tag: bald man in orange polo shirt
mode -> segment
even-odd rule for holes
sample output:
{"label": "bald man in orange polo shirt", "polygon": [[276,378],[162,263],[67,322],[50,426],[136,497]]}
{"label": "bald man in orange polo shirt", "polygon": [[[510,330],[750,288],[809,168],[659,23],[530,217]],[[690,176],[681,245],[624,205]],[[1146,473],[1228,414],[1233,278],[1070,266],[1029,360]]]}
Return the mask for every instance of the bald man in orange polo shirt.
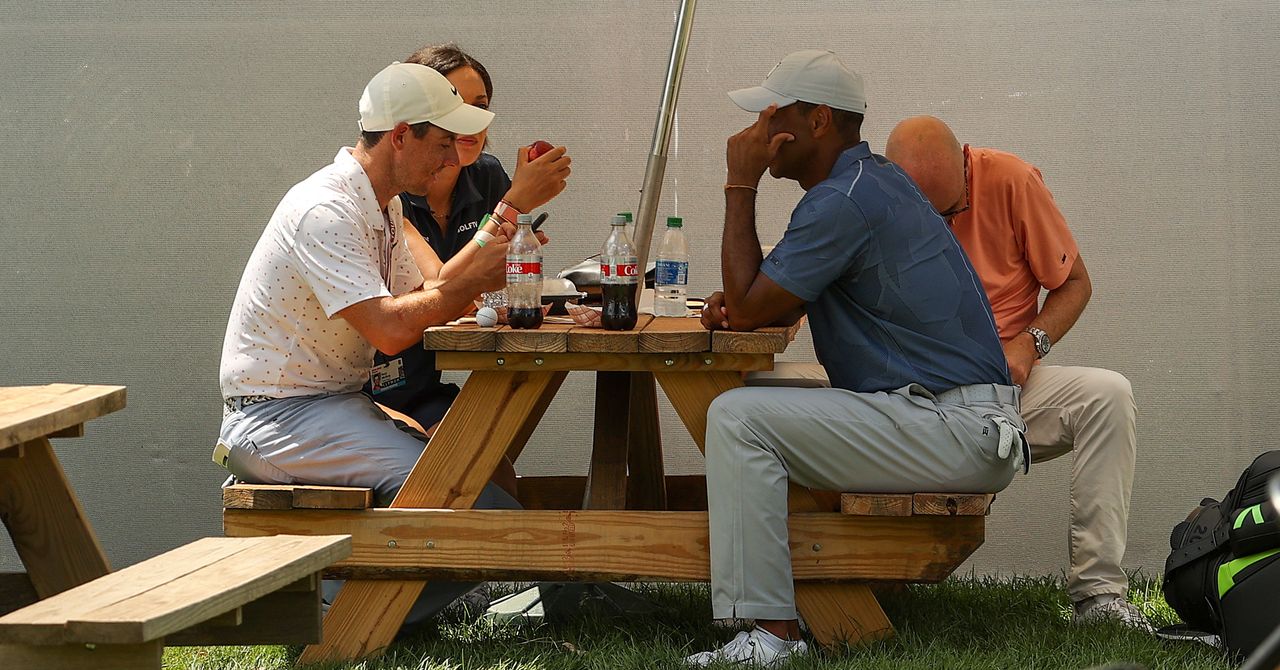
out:
{"label": "bald man in orange polo shirt", "polygon": [[[982,280],[993,310],[1013,381],[1022,386],[1021,410],[1035,463],[1074,452],[1071,488],[1071,567],[1067,588],[1074,603],[1076,621],[1108,617],[1149,632],[1152,628],[1140,611],[1126,601],[1129,580],[1119,565],[1124,554],[1136,448],[1136,408],[1129,380],[1116,372],[1095,368],[1040,364],[1052,348],[1073,326],[1091,297],[1091,282],[1074,239],[1038,169],[1011,154],[992,149],[961,146],[950,129],[941,120],[926,116],[904,120],[891,132],[884,155],[904,169],[947,222]],[[1049,291],[1042,307],[1038,304],[1041,288]]]}

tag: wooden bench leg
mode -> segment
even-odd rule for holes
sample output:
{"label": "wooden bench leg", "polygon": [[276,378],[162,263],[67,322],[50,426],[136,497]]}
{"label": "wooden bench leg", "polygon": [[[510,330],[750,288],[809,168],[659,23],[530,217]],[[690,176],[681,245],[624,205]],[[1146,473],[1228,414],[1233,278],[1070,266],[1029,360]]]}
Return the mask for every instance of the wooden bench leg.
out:
{"label": "wooden bench leg", "polygon": [[655,373],[656,378],[691,435],[700,451],[705,452],[706,421],[708,408],[712,401],[721,394],[744,385],[740,373],[731,371],[704,372],[685,372]]}
{"label": "wooden bench leg", "polygon": [[657,409],[656,382],[654,374],[646,372],[631,373],[628,455],[628,470],[627,509],[662,510],[667,509],[664,463]]}
{"label": "wooden bench leg", "polygon": [[[517,442],[526,439],[549,402],[549,398],[565,377],[565,372],[532,372],[474,371],[390,507],[469,509],[505,453]],[[348,580],[324,617],[322,642],[308,646],[298,660],[302,664],[333,660],[352,660],[384,650],[392,640],[426,583],[422,581],[388,580],[370,581]],[[477,446],[479,436],[488,437]]]}
{"label": "wooden bench leg", "polygon": [[628,420],[631,408],[631,372],[600,371],[596,373],[595,414],[593,446],[582,509],[623,509],[626,505],[628,445],[629,437]]}
{"label": "wooden bench leg", "polygon": [[55,668],[62,670],[160,670],[163,647],[162,641],[157,641],[136,645],[84,645],[42,646],[18,644],[0,644],[0,667],[17,670]]}
{"label": "wooden bench leg", "polygon": [[[853,644],[887,638],[893,635],[894,629],[870,588],[864,584],[844,584],[795,582],[795,593],[797,609],[817,641],[827,647],[842,642]],[[788,504],[790,513],[825,511],[838,507],[839,494],[814,490],[791,484],[788,490]]]}
{"label": "wooden bench leg", "polygon": [[110,570],[105,554],[47,439],[41,438],[23,444],[22,457],[0,459],[0,518],[7,527],[14,546],[39,597],[46,598],[107,574]]}
{"label": "wooden bench leg", "polygon": [[864,584],[795,583],[795,592],[797,608],[816,640],[825,647],[842,642],[850,644],[864,643],[889,637],[894,634],[893,627],[868,586]]}

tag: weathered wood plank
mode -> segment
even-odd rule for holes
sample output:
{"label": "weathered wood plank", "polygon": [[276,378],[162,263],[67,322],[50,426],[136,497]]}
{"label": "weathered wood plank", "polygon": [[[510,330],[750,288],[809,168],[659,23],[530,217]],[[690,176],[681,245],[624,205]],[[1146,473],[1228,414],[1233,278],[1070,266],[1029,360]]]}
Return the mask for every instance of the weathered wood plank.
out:
{"label": "weathered wood plank", "polygon": [[353,487],[290,485],[237,484],[223,488],[224,508],[245,509],[364,509],[372,506],[372,489]]}
{"label": "weathered wood plank", "polygon": [[915,493],[913,497],[913,515],[975,516],[987,515],[994,494],[953,494],[931,493]]}
{"label": "weathered wood plank", "polygon": [[513,464],[517,461],[533,432],[567,376],[568,372],[553,372],[550,380],[526,417],[525,421],[512,438],[507,453],[507,457]]}
{"label": "weathered wood plank", "polygon": [[236,555],[233,560],[224,560],[192,571],[186,575],[130,597],[69,617],[66,628],[69,641],[117,644],[138,644],[189,628],[227,611],[258,599],[346,557],[350,551],[350,539],[340,534],[315,537],[282,536],[259,539],[259,543]]}
{"label": "weathered wood plank", "polygon": [[630,373],[630,414],[628,418],[627,491],[627,509],[660,510],[667,509],[667,501],[661,433],[658,418],[656,380],[651,373]]}
{"label": "weathered wood plank", "polygon": [[912,514],[913,503],[912,494],[865,494],[845,493],[841,495],[840,506],[842,513],[852,515],[875,516],[908,516]]}
{"label": "weathered wood plank", "polygon": [[532,353],[490,352],[437,352],[437,368],[441,370],[536,371],[607,371],[698,372],[767,370],[773,368],[773,356],[768,354],[690,354],[686,353],[652,354]]}
{"label": "weathered wood plank", "polygon": [[65,384],[51,384],[42,386],[0,387],[0,447],[6,447],[49,435],[123,408],[126,401],[126,388],[121,386]]}
{"label": "weathered wood plank", "polygon": [[864,584],[797,584],[795,595],[797,608],[816,640],[825,647],[840,643],[857,644],[891,637],[894,633],[893,627],[868,585]]}
{"label": "weathered wood plank", "polygon": [[283,485],[277,486],[267,485],[238,484],[222,488],[223,508],[239,509],[280,510],[293,508],[293,494],[290,486]]}
{"label": "weathered wood plank", "polygon": [[639,351],[639,333],[653,319],[652,315],[642,314],[637,317],[637,323],[632,331],[614,331],[597,328],[577,326],[571,329],[567,339],[567,352],[606,353],[635,353]]}
{"label": "weathered wood plank", "polygon": [[714,332],[712,336],[712,351],[727,353],[782,353],[795,338],[799,330],[803,327],[805,320],[803,317],[790,326],[770,326],[743,332],[720,330]]}
{"label": "weathered wood plank", "polygon": [[372,490],[364,488],[346,487],[295,486],[293,492],[293,508],[298,509],[365,509],[373,506]]}
{"label": "weathered wood plank", "polygon": [[506,328],[498,330],[496,334],[497,343],[495,350],[501,352],[533,352],[560,353],[568,351],[568,335],[576,326],[568,324],[550,324],[544,323],[539,329],[516,329]]}
{"label": "weathered wood plank", "polygon": [[423,347],[428,350],[469,351],[494,351],[497,345],[497,338],[496,334],[500,328],[482,328],[476,325],[461,325],[457,326],[438,326],[425,329],[423,336]]}
{"label": "weathered wood plank", "polygon": [[753,331],[746,331],[742,332],[725,330],[718,330],[713,333],[711,350],[715,352],[730,353],[779,353],[784,352],[789,342],[786,338],[784,327],[764,327]]}
{"label": "weathered wood plank", "polygon": [[81,505],[70,485],[48,439],[42,437],[24,443],[22,457],[0,459],[0,516],[39,596],[46,598],[106,574],[110,571],[109,563]]}
{"label": "weathered wood plank", "polygon": [[626,505],[627,469],[629,429],[631,373],[601,371],[596,374],[594,435],[586,488],[582,505],[584,509],[623,509]]}
{"label": "weathered wood plank", "polygon": [[649,353],[669,353],[702,352],[710,351],[711,343],[711,333],[702,327],[698,319],[671,317],[656,317],[641,331],[639,339],[639,351]]}
{"label": "weathered wood plank", "polygon": [[34,605],[0,618],[0,642],[14,642],[34,644],[60,644],[67,641],[64,628],[66,620],[83,612],[88,607],[95,608],[107,606],[179,578],[193,571],[236,555],[259,543],[241,538],[204,538],[147,561],[138,563],[75,588],[44,599]]}
{"label": "weathered wood plank", "polygon": [[[642,580],[705,581],[710,577],[706,512],[371,509],[364,511],[224,511],[224,524],[228,535],[238,536],[304,533],[350,532],[354,538],[352,556],[325,572],[348,577],[549,580]],[[789,519],[794,578],[803,581],[940,581],[983,543],[984,517],[856,517],[835,513],[799,513]]]}

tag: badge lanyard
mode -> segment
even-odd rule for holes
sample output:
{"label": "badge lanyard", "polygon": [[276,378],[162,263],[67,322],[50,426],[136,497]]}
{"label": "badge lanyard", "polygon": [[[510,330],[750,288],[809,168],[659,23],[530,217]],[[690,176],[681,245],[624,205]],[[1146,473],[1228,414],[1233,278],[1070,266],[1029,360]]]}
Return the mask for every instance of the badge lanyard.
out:
{"label": "badge lanyard", "polygon": [[394,261],[394,251],[398,237],[397,233],[398,227],[397,223],[393,223],[389,211],[384,210],[382,214],[384,218],[386,235],[385,237],[386,243],[383,253],[381,273],[383,278],[386,283],[388,290],[392,289],[392,281],[394,274],[393,259]]}

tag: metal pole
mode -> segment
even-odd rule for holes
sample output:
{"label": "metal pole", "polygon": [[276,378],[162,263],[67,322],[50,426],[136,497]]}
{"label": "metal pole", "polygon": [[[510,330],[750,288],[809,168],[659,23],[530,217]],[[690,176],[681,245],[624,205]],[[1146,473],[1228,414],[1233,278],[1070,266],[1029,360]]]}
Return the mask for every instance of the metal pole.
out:
{"label": "metal pole", "polygon": [[638,270],[642,278],[637,287],[637,301],[645,283],[643,279],[649,256],[653,230],[664,177],[673,118],[677,104],[690,30],[697,0],[682,0],[676,23],[667,75],[655,128],[651,152],[647,163],[635,225],[635,245],[637,250]]}

